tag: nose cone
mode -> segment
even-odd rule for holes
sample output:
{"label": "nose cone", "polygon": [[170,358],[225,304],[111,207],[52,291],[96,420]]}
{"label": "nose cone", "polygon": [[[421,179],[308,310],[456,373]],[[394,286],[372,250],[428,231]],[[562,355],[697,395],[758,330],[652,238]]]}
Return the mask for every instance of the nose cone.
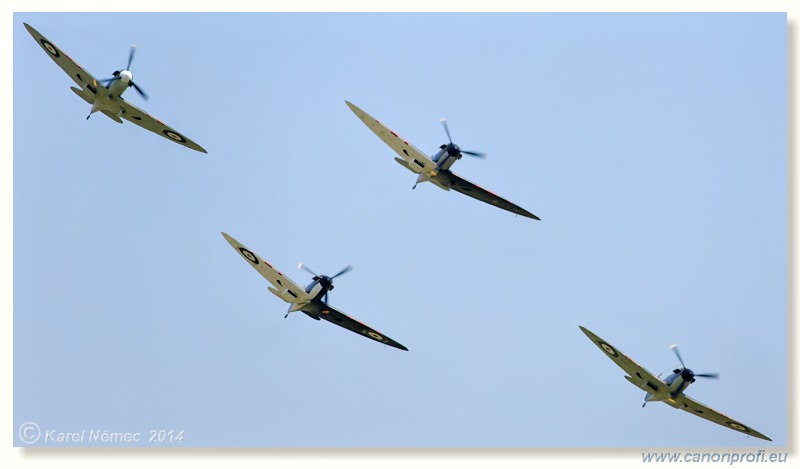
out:
{"label": "nose cone", "polygon": [[683,380],[687,382],[691,382],[694,378],[695,375],[691,369],[686,368],[681,372],[681,376]]}
{"label": "nose cone", "polygon": [[460,147],[457,145],[452,143],[448,145],[447,150],[448,154],[451,156],[457,156],[460,152]]}
{"label": "nose cone", "polygon": [[320,283],[324,288],[328,288],[331,286],[332,282],[331,278],[329,276],[323,275],[324,276],[320,276]]}
{"label": "nose cone", "polygon": [[124,70],[120,72],[120,79],[125,83],[129,83],[132,79],[132,74],[129,70]]}

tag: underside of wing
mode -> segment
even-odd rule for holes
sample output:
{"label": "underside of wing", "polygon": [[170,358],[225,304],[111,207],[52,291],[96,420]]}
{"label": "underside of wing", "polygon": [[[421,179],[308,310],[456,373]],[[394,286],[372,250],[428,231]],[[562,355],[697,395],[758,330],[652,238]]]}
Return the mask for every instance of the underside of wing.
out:
{"label": "underside of wing", "polygon": [[407,351],[406,347],[372,328],[344,314],[327,304],[315,302],[310,304],[303,310],[344,328],[383,344]]}
{"label": "underside of wing", "polygon": [[374,133],[400,156],[402,162],[398,160],[398,163],[415,173],[421,173],[425,172],[433,175],[437,165],[427,156],[415,147],[402,138],[396,133],[374,118],[350,102],[346,101],[348,106],[362,121],[367,127],[371,129]]}
{"label": "underside of wing", "polygon": [[303,304],[308,303],[311,299],[304,289],[283,274],[235,239],[227,234],[223,232],[222,235],[237,252],[257,271],[273,285],[268,289],[274,294],[288,303],[292,303]]}
{"label": "underside of wing", "polygon": [[441,185],[481,201],[495,206],[515,214],[538,220],[540,220],[540,218],[519,206],[487,190],[448,170],[442,170],[430,180],[436,181]]}
{"label": "underside of wing", "polygon": [[157,119],[130,103],[119,97],[118,99],[121,112],[120,116],[128,121],[178,144],[203,153],[207,153],[207,151],[189,138],[168,126],[161,121]]}
{"label": "underside of wing", "polygon": [[594,343],[613,361],[628,374],[628,380],[645,391],[655,395],[663,395],[669,392],[668,386],[657,377],[640,365],[621,352],[587,329],[582,326],[579,326],[581,330]]}
{"label": "underside of wing", "polygon": [[37,42],[52,60],[63,69],[68,76],[72,79],[83,89],[88,87],[92,92],[96,94],[100,88],[105,89],[102,84],[98,84],[97,79],[84,69],[70,57],[32,27],[26,23],[23,23],[25,27]]}
{"label": "underside of wing", "polygon": [[680,409],[697,416],[734,430],[751,436],[769,441],[773,441],[770,438],[738,421],[735,420],[683,394],[676,399]]}

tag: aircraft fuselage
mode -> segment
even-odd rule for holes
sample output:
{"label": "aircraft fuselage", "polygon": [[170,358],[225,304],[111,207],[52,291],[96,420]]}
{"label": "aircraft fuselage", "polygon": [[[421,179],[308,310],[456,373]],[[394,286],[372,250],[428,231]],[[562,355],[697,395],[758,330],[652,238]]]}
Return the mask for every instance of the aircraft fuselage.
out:
{"label": "aircraft fuselage", "polygon": [[100,111],[110,113],[117,116],[121,113],[121,108],[114,105],[114,101],[118,98],[127,90],[132,79],[132,73],[126,69],[118,73],[119,78],[112,81],[105,87],[107,92],[103,94],[98,94],[96,89],[92,89],[88,84],[86,87],[92,94],[84,92],[84,96],[90,97],[92,103],[92,107],[89,115],[87,119],[94,113]]}
{"label": "aircraft fuselage", "polygon": [[676,408],[679,407],[675,400],[679,395],[683,393],[694,380],[692,371],[687,369],[677,369],[665,379],[664,383],[670,388],[668,393],[653,394],[648,392],[645,397],[645,402],[658,401],[662,401]]}

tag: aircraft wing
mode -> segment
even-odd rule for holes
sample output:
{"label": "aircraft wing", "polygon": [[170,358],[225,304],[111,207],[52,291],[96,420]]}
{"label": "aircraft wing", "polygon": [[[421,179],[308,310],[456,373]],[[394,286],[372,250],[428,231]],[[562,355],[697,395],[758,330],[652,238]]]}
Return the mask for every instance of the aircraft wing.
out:
{"label": "aircraft wing", "polygon": [[399,349],[407,351],[406,347],[383,334],[360,322],[348,316],[329,305],[324,303],[316,302],[310,304],[303,308],[303,311],[307,311],[327,321],[359,334],[376,341]]}
{"label": "aircraft wing", "polygon": [[159,120],[150,115],[129,102],[125,101],[122,97],[117,97],[122,112],[121,117],[141,127],[178,144],[203,153],[208,153],[205,149],[184,135],[171,128]]}
{"label": "aircraft wing", "polygon": [[221,234],[242,257],[249,262],[251,266],[270,282],[269,291],[288,303],[304,304],[310,302],[311,298],[305,290],[239,242],[227,234],[223,232]]}
{"label": "aircraft wing", "polygon": [[771,439],[757,431],[731,418],[712,409],[704,404],[689,397],[682,393],[676,400],[682,410],[710,421],[754,437],[770,441]]}
{"label": "aircraft wing", "polygon": [[644,390],[655,395],[669,392],[669,388],[664,382],[640,365],[587,329],[582,326],[578,327],[613,361],[629,375],[626,377],[629,381]]}
{"label": "aircraft wing", "polygon": [[98,88],[105,89],[103,85],[98,83],[95,77],[88,72],[64,52],[42,35],[35,29],[27,23],[23,23],[25,27],[51,59],[66,72],[68,76],[76,82],[82,89],[87,87],[87,85],[92,85],[96,94]]}
{"label": "aircraft wing", "polygon": [[399,155],[401,159],[396,159],[400,164],[415,173],[427,173],[431,176],[435,176],[437,164],[415,147],[402,138],[396,133],[353,104],[348,101],[345,101],[348,106],[365,124],[369,128],[383,141]]}
{"label": "aircraft wing", "polygon": [[430,179],[433,181],[437,181],[440,185],[474,198],[481,201],[516,214],[537,220],[541,219],[530,212],[507,200],[456,174],[449,170],[443,170]]}
{"label": "aircraft wing", "polygon": [[[51,58],[79,85],[82,91],[72,89],[86,101],[90,95],[86,90],[103,97],[107,97],[107,88],[70,57],[28,24],[23,23],[28,31]],[[139,126],[186,147],[190,148],[203,153],[207,153],[207,151],[191,140],[122,98],[117,96],[114,101],[121,107],[121,117]],[[113,119],[122,122],[116,116],[108,115]]]}

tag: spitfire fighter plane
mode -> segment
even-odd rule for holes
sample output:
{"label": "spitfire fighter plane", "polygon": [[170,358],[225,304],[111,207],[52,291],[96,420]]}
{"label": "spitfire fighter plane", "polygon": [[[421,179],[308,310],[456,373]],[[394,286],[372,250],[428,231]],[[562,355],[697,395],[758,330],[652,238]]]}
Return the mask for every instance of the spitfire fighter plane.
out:
{"label": "spitfire fighter plane", "polygon": [[121,125],[124,119],[181,145],[203,153],[208,153],[205,149],[185,136],[122,98],[122,94],[130,87],[134,88],[144,99],[148,99],[147,94],[134,82],[130,68],[137,48],[132,44],[129,54],[128,62],[125,69],[115,71],[110,79],[98,80],[84,69],[75,61],[27,23],[23,23],[28,31],[51,59],[65,71],[76,83],[81,88],[69,87],[72,91],[92,106],[87,121],[94,112],[100,112]]}
{"label": "spitfire fighter plane", "polygon": [[641,407],[652,401],[662,401],[669,405],[723,426],[754,437],[770,441],[771,439],[757,431],[725,415],[714,410],[684,394],[685,389],[699,377],[718,379],[719,374],[715,373],[696,373],[686,368],[675,344],[671,347],[680,362],[681,366],[663,380],[657,377],[596,335],[584,327],[579,326],[582,331],[621,368],[628,374],[624,377],[634,385],[646,391],[645,401]]}
{"label": "spitfire fighter plane", "polygon": [[381,343],[403,350],[408,350],[406,347],[383,334],[342,313],[328,304],[328,292],[334,289],[333,279],[349,271],[353,267],[349,266],[332,276],[320,275],[315,273],[301,263],[298,267],[302,268],[313,275],[313,281],[304,289],[283,274],[229,235],[223,232],[222,235],[240,255],[271,284],[268,290],[290,305],[286,318],[291,312],[299,311],[316,320],[322,319]]}
{"label": "spitfire fighter plane", "polygon": [[441,145],[436,153],[431,157],[427,156],[396,133],[350,102],[345,101],[349,108],[382,140],[400,156],[394,160],[407,169],[419,175],[413,188],[420,183],[428,181],[440,188],[448,191],[452,189],[481,201],[522,216],[539,220],[540,218],[515,204],[465,179],[450,170],[451,166],[464,155],[480,158],[486,158],[484,153],[463,150],[457,145],[452,142],[446,120],[441,120],[450,143]]}

